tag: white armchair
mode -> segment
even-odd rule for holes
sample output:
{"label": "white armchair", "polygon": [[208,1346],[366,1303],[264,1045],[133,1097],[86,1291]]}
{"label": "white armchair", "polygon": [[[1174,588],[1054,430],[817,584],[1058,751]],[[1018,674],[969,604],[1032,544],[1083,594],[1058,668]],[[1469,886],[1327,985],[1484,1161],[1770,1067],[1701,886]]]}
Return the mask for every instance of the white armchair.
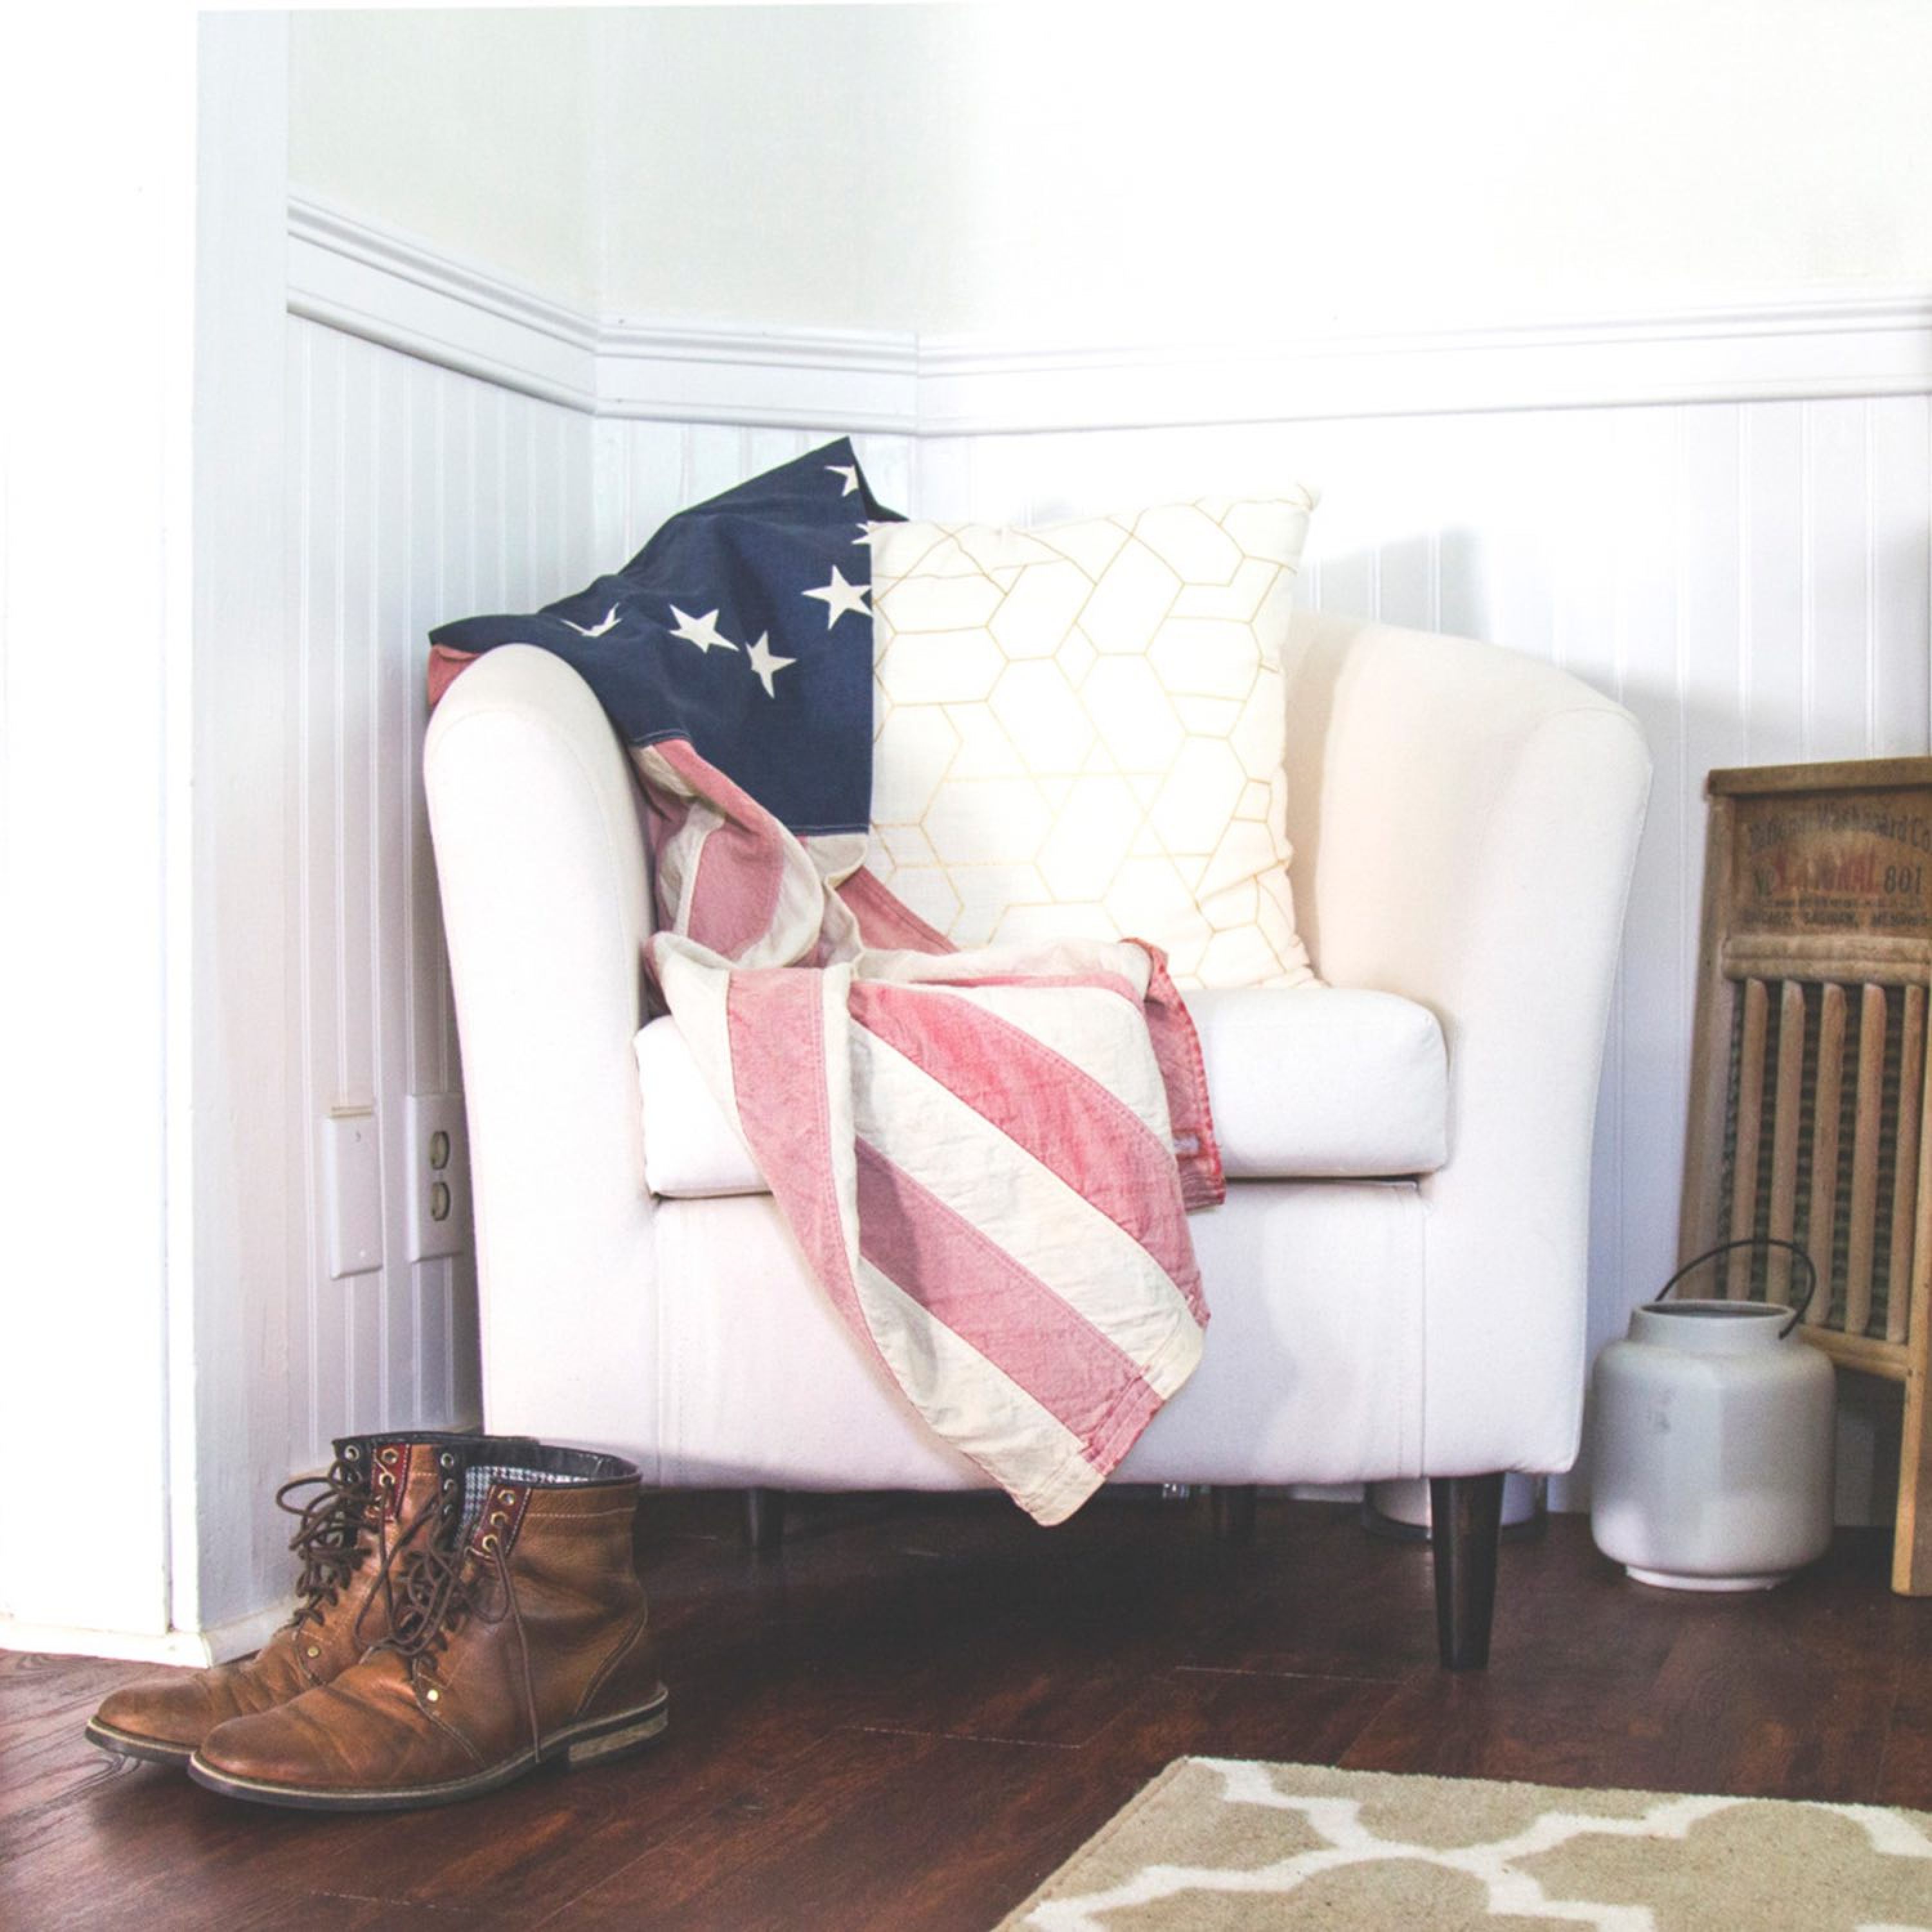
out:
{"label": "white armchair", "polygon": [[[1288,658],[1290,826],[1300,927],[1328,988],[1192,994],[1231,1181],[1226,1204],[1191,1220],[1212,1316],[1202,1366],[1120,1466],[1120,1480],[1241,1485],[1433,1478],[1439,1632],[1452,1668],[1485,1661],[1502,1474],[1565,1469],[1576,1450],[1583,1386],[1589,1161],[1597,1078],[1624,902],[1648,782],[1648,757],[1629,714],[1562,673],[1492,646],[1326,616],[1299,620]],[[706,1099],[669,1021],[655,1022],[638,1054],[650,897],[631,767],[588,688],[558,658],[510,646],[486,654],[457,681],[431,721],[425,770],[460,1030],[470,1131],[488,1426],[596,1444],[634,1458],[658,1486],[853,1490],[979,1486],[976,1468],[930,1438],[812,1282],[757,1170]]]}

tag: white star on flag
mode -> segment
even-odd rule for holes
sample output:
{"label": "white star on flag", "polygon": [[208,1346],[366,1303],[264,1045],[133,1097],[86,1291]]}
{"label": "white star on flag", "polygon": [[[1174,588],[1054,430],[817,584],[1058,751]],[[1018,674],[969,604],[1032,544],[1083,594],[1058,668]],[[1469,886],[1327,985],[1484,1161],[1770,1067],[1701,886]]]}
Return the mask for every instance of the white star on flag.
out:
{"label": "white star on flag", "polygon": [[858,475],[856,466],[826,465],[825,468],[830,472],[845,478],[842,495],[855,494],[858,488]]}
{"label": "white star on flag", "polygon": [[774,677],[777,671],[793,664],[796,661],[776,656],[769,648],[768,633],[761,633],[755,643],[748,648],[748,663],[761,682],[769,697],[775,698]]}
{"label": "white star on flag", "polygon": [[584,627],[567,618],[562,620],[584,636],[593,638],[604,635],[614,627],[617,621],[618,606],[614,604],[610,608],[603,620],[594,627]]}
{"label": "white star on flag", "polygon": [[827,628],[831,628],[844,615],[854,612],[865,616],[871,615],[866,602],[867,588],[848,583],[836,566],[832,568],[830,583],[824,587],[804,591],[803,595],[825,602],[828,611]]}
{"label": "white star on flag", "polygon": [[719,613],[716,609],[700,617],[694,617],[671,604],[671,614],[679,622],[669,634],[692,643],[706,654],[714,644],[729,650],[736,650],[740,646],[717,631],[716,622]]}

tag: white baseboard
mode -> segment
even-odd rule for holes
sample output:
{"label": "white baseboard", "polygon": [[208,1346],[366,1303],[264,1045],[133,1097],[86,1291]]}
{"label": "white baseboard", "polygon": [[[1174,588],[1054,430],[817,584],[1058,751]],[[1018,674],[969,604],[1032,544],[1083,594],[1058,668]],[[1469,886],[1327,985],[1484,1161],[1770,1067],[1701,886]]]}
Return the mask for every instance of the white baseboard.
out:
{"label": "white baseboard", "polygon": [[828,429],[932,436],[1563,408],[1932,394],[1932,289],[1785,292],[1728,305],[1573,316],[1537,322],[1321,337],[1088,345],[595,316],[386,226],[299,194],[290,202],[290,311],[496,384],[604,418]]}
{"label": "white baseboard", "polygon": [[84,1656],[171,1665],[201,1666],[248,1654],[260,1648],[290,1615],[289,1606],[284,1603],[200,1632],[172,1631],[160,1634],[94,1629],[74,1625],[33,1623],[0,1615],[0,1650],[55,1655]]}

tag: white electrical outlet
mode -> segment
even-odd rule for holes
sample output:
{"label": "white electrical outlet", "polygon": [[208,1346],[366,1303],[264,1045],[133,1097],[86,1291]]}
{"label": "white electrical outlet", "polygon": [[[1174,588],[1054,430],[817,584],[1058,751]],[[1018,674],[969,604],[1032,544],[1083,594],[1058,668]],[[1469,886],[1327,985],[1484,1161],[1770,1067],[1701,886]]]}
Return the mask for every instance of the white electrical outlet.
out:
{"label": "white electrical outlet", "polygon": [[410,1174],[408,1240],[410,1258],[413,1261],[452,1256],[466,1251],[471,1243],[471,1210],[466,1118],[460,1094],[407,1096],[406,1108]]}

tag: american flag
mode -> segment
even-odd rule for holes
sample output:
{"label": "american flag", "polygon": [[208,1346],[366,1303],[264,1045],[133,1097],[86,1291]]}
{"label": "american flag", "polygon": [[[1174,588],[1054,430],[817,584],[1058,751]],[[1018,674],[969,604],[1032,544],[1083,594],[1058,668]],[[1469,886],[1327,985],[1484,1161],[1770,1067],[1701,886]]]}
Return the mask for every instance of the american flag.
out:
{"label": "american flag", "polygon": [[483,651],[509,642],[538,645],[564,658],[586,680],[626,742],[635,747],[683,738],[796,836],[867,832],[871,801],[872,634],[867,524],[901,519],[874,500],[848,439],[838,440],[672,517],[628,564],[532,614],[474,616],[433,630],[432,694],[438,695],[454,670]]}
{"label": "american flag", "polygon": [[674,517],[628,566],[532,616],[474,618],[432,632],[431,700],[482,650],[518,642],[555,650],[584,676],[628,742],[647,800],[657,920],[646,961],[715,1096],[756,1160],[813,1275],[920,1417],[1043,1523],[1059,1521],[1089,1496],[1198,1361],[1208,1315],[1185,1215],[1224,1193],[1198,1042],[1158,952],[1128,940],[957,952],[859,866],[869,827],[872,636],[864,523],[886,519],[843,440]]}

